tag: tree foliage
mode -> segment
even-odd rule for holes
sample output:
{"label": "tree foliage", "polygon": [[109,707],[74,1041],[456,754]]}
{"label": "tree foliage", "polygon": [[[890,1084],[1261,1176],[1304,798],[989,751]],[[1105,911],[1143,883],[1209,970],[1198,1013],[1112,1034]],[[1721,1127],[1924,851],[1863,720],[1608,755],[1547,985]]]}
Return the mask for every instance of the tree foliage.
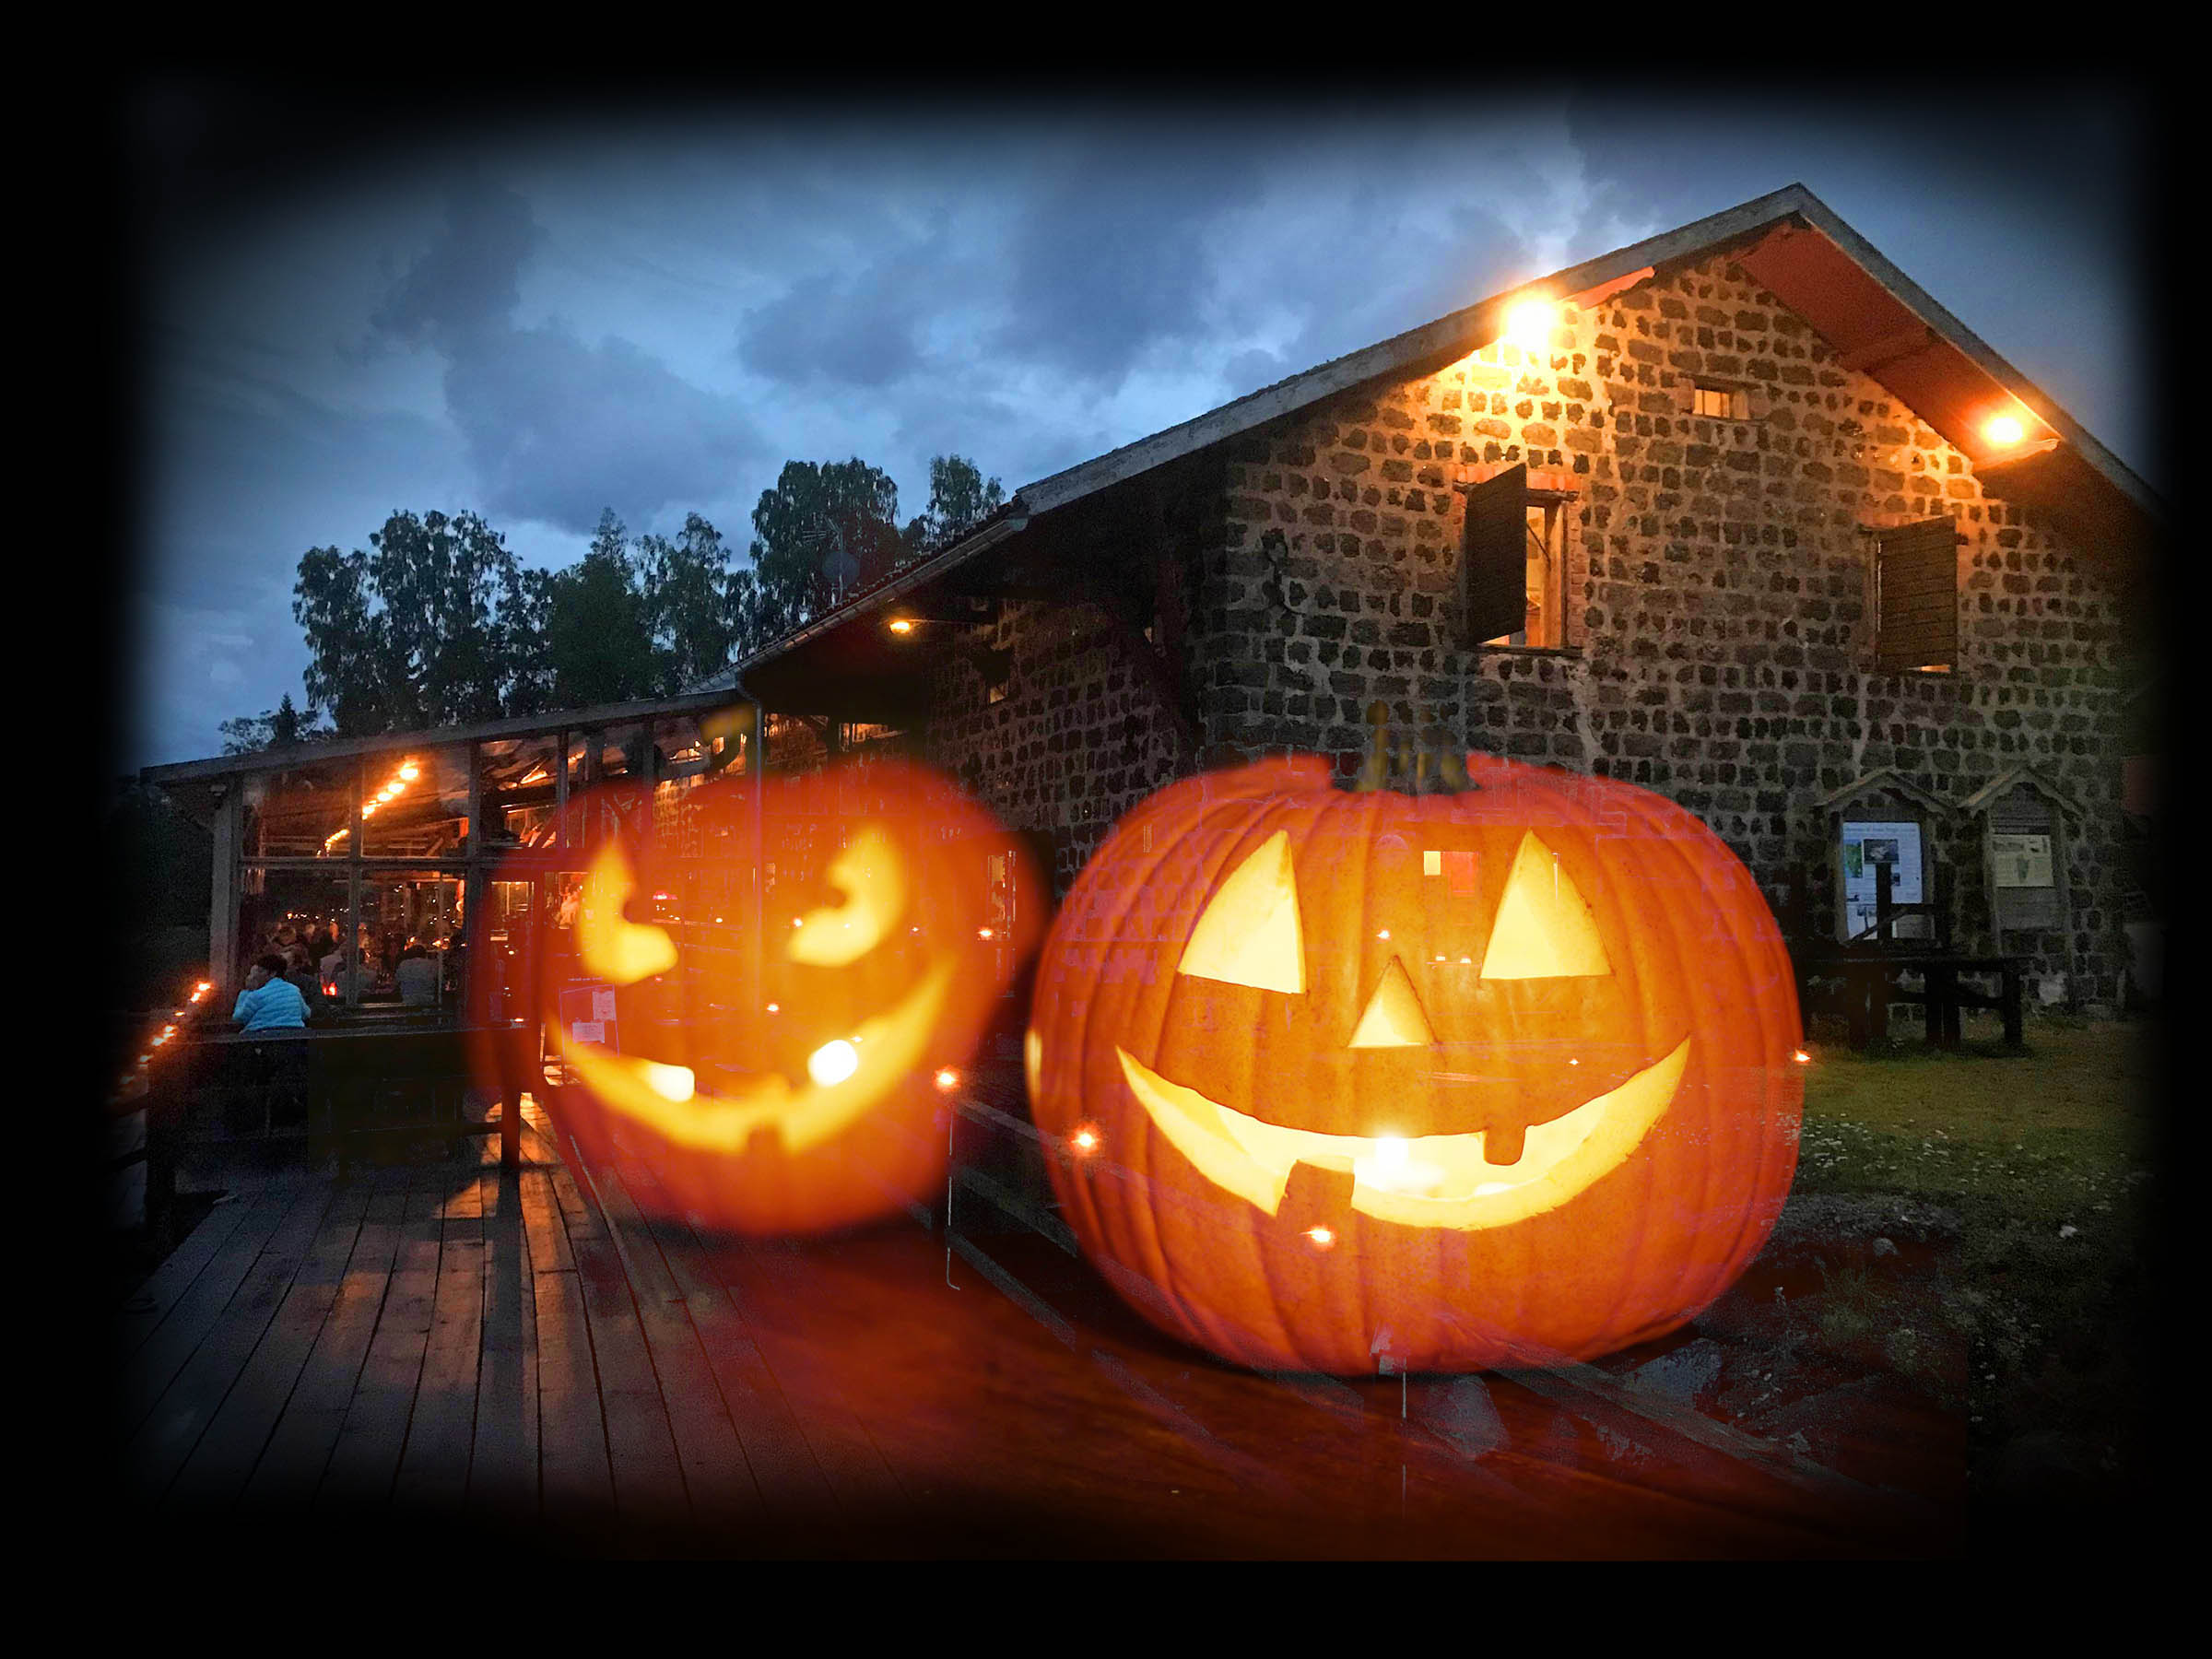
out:
{"label": "tree foliage", "polygon": [[931,494],[926,511],[909,523],[903,535],[911,557],[917,557],[944,547],[976,525],[1005,503],[1002,483],[996,477],[985,481],[973,464],[957,454],[934,456],[930,460]]}
{"label": "tree foliage", "polygon": [[222,723],[226,754],[244,753],[292,742],[461,724],[681,692],[952,540],[1004,504],[1004,489],[961,456],[933,456],[928,509],[900,528],[896,484],[858,456],[841,463],[789,462],[753,510],[749,566],[734,567],[720,531],[694,512],[675,536],[646,533],[633,539],[610,507],[578,562],[559,571],[523,567],[498,533],[475,513],[394,512],[362,551],[312,547],[300,559],[292,608],[308,644],[304,710],[287,696],[276,710]]}
{"label": "tree foliage", "polygon": [[335,547],[312,548],[300,559],[293,613],[305,630],[311,661],[304,678],[311,711],[329,711],[339,736],[426,728],[496,718],[505,712],[517,664],[535,642],[516,626],[525,618],[503,615],[501,603],[523,589],[518,567],[503,538],[477,514],[395,512],[370,539],[371,551],[342,553]]}

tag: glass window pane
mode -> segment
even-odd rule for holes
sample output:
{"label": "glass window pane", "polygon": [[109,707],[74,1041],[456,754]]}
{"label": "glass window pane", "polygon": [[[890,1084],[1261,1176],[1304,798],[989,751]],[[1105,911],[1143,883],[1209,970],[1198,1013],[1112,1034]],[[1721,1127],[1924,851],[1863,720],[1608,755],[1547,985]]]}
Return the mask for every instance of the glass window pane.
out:
{"label": "glass window pane", "polygon": [[359,935],[365,979],[361,1000],[364,1005],[456,1013],[461,1009],[465,944],[463,912],[465,883],[460,871],[381,870],[363,872]]}
{"label": "glass window pane", "polygon": [[348,758],[305,764],[281,771],[249,774],[242,781],[244,818],[242,853],[248,858],[349,856],[348,834],[358,799],[357,759]]}
{"label": "glass window pane", "polygon": [[481,795],[481,833],[487,846],[497,848],[525,846],[540,848],[553,843],[560,747],[557,736],[547,735],[485,742],[477,747]]}
{"label": "glass window pane", "polygon": [[247,971],[260,956],[274,951],[307,967],[317,989],[309,998],[312,1013],[332,976],[324,969],[326,958],[335,971],[338,946],[347,928],[348,876],[342,871],[270,870],[250,867],[243,874],[238,935],[239,960],[232,964],[235,983],[242,985]]}
{"label": "glass window pane", "polygon": [[629,723],[589,735],[573,747],[584,749],[591,781],[580,792],[571,773],[571,805],[582,810],[571,822],[583,839],[570,844],[594,847],[649,809],[648,782],[651,772],[649,728],[641,723]]}
{"label": "glass window pane", "polygon": [[441,748],[393,751],[367,758],[363,778],[364,852],[374,856],[448,856],[465,854],[468,793],[467,749],[462,745]]}

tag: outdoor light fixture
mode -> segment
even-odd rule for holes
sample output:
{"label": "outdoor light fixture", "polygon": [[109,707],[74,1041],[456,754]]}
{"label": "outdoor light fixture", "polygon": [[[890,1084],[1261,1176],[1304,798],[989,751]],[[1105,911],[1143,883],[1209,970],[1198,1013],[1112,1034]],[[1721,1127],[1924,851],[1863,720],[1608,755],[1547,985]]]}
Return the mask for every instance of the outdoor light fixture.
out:
{"label": "outdoor light fixture", "polygon": [[1507,313],[1506,337],[1509,342],[1532,354],[1539,354],[1548,350],[1552,333],[1559,324],[1559,308],[1541,297],[1531,297],[1515,302]]}
{"label": "outdoor light fixture", "polygon": [[901,617],[893,618],[888,624],[889,631],[902,636],[913,632],[916,623],[910,618]]}
{"label": "outdoor light fixture", "polygon": [[2017,418],[2009,415],[2000,415],[1989,419],[1984,428],[1984,437],[1996,448],[2008,448],[2020,442],[2025,435],[2024,425]]}

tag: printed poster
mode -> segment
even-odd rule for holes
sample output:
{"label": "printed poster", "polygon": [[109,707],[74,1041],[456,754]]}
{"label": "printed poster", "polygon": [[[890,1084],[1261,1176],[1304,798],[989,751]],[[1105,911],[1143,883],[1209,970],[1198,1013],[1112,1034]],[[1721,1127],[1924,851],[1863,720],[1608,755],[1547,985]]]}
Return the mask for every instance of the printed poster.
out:
{"label": "printed poster", "polygon": [[1990,837],[1996,888],[2047,888],[2054,886],[2051,837],[2048,833],[1994,833]]}
{"label": "printed poster", "polygon": [[[1841,827],[1843,881],[1844,935],[1853,938],[1875,924],[1877,869],[1885,865],[1891,870],[1891,903],[1909,904],[1924,902],[1922,827],[1912,821],[1846,821]],[[1899,925],[1905,937],[1924,933],[1925,918],[1902,918]]]}

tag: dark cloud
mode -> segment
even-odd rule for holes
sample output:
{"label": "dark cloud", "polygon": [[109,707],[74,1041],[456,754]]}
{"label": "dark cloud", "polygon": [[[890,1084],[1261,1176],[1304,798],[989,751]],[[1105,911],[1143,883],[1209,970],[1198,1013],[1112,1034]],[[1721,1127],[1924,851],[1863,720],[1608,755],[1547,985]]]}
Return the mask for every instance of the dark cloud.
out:
{"label": "dark cloud", "polygon": [[918,260],[903,258],[876,264],[847,278],[826,273],[795,282],[781,299],[749,312],[739,328],[739,359],[751,371],[773,379],[795,382],[823,381],[875,389],[906,379],[924,366],[919,336],[933,307],[916,279]]}
{"label": "dark cloud", "polygon": [[1021,209],[1004,249],[1009,312],[991,347],[1109,383],[1118,383],[1154,345],[1199,334],[1218,286],[1209,234],[1223,214],[1258,203],[1265,187],[1262,168],[1253,149],[1171,132],[1140,139],[1098,139],[1077,146],[1049,166],[1035,196]]}
{"label": "dark cloud", "polygon": [[426,344],[444,357],[446,404],[481,480],[486,511],[538,519],[587,535],[606,505],[630,517],[646,517],[669,505],[719,496],[734,472],[762,457],[762,444],[753,422],[735,400],[687,382],[660,360],[618,335],[590,345],[562,324],[519,328],[513,322],[524,264],[545,239],[523,196],[498,185],[473,180],[451,190],[444,232],[395,285],[372,319],[372,330],[386,341]]}

